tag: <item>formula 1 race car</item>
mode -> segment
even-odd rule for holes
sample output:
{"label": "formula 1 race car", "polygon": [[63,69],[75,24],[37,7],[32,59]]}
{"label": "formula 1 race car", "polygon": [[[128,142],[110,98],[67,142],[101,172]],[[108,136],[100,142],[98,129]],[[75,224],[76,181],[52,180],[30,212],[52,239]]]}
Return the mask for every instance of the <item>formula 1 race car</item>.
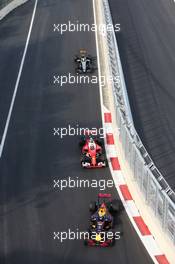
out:
{"label": "formula 1 race car", "polygon": [[111,198],[111,194],[101,194],[101,192],[98,196],[98,201],[96,202],[91,202],[90,205],[90,210],[91,214],[90,221],[90,228],[89,226],[88,234],[84,241],[86,246],[95,246],[106,247],[113,246],[115,243],[116,234],[114,231],[114,216],[120,209],[120,204],[118,200],[112,200]]}
{"label": "formula 1 race car", "polygon": [[74,60],[77,66],[76,68],[76,72],[79,73],[91,73],[96,69],[95,64],[96,58],[89,55],[87,55],[87,53],[85,49],[80,49],[79,55],[76,55]]}
{"label": "formula 1 race car", "polygon": [[106,167],[107,165],[107,161],[103,153],[104,148],[103,143],[98,137],[93,135],[90,130],[89,132],[85,132],[85,134],[82,138],[80,144],[82,154],[81,155],[81,164],[83,168],[99,168]]}

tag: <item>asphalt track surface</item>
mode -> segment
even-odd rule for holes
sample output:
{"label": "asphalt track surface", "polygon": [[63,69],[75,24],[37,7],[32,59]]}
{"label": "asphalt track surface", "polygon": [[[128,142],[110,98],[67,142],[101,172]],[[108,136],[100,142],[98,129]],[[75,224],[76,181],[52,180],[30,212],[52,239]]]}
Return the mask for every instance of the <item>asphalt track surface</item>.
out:
{"label": "asphalt track surface", "polygon": [[174,112],[175,98],[175,88],[174,90],[175,76],[174,72],[175,66],[175,55],[174,51],[175,43],[175,5],[173,0],[156,0],[152,1],[140,0],[109,0],[114,23],[121,23],[121,31],[117,36],[122,63],[130,101],[134,121],[136,129],[144,144],[148,152],[163,175],[172,188],[175,190],[175,139],[175,116]]}
{"label": "asphalt track surface", "polygon": [[[131,264],[135,263],[148,264],[152,262],[131,224],[124,210],[118,219],[118,223],[123,231],[123,235],[113,248],[103,249],[85,247],[82,241],[71,241],[67,240],[63,243],[53,239],[53,232],[67,231],[69,228],[74,231],[78,229],[82,231],[87,230],[89,214],[88,210],[89,202],[95,199],[99,190],[93,188],[85,189],[63,190],[53,189],[53,180],[66,178],[69,176],[74,178],[78,177],[88,179],[111,179],[109,169],[88,171],[81,169],[79,159],[78,137],[68,136],[61,140],[58,136],[53,136],[53,127],[66,127],[70,124],[75,127],[78,123],[80,127],[101,127],[101,117],[98,85],[66,85],[62,88],[56,87],[52,84],[53,74],[64,74],[68,72],[74,73],[74,66],[72,62],[73,55],[82,47],[87,48],[90,54],[96,56],[95,37],[94,32],[84,33],[65,33],[63,37],[53,31],[53,24],[79,20],[83,23],[93,23],[92,1],[45,0],[39,1],[33,28],[19,87],[0,164],[0,264],[29,264],[88,263],[109,263]],[[1,85],[0,98],[1,137],[7,115],[28,30],[34,2],[30,0],[28,3],[16,10],[0,23],[0,35],[1,39],[0,46],[0,81]],[[116,197],[116,189],[109,189],[111,193]]]}

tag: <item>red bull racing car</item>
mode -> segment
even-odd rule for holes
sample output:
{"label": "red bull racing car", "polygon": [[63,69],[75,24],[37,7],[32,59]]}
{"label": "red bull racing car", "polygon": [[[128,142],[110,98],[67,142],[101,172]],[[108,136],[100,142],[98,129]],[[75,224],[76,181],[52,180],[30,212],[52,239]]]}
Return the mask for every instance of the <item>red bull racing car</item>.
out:
{"label": "red bull racing car", "polygon": [[115,233],[114,231],[114,214],[118,212],[119,210],[119,201],[111,199],[111,194],[101,194],[101,192],[98,196],[98,201],[96,202],[92,202],[90,205],[90,210],[91,214],[90,221],[90,226],[88,232],[88,234],[85,240],[85,245],[90,246],[108,247],[114,245],[117,234],[119,236],[116,231]]}
{"label": "red bull racing car", "polygon": [[107,161],[104,154],[104,148],[103,143],[96,135],[95,137],[91,131],[87,132],[85,132],[85,134],[82,138],[81,143],[80,141],[81,153],[81,166],[84,168],[99,168],[106,167],[107,165]]}

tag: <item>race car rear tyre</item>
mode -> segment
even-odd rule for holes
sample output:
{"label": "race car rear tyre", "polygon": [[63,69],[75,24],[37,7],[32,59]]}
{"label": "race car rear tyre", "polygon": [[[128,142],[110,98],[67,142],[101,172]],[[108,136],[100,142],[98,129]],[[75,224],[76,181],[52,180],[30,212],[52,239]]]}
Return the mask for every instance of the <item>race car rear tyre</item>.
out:
{"label": "race car rear tyre", "polygon": [[94,201],[92,201],[89,206],[90,213],[91,211],[92,213],[96,211],[97,207],[96,202]]}
{"label": "race car rear tyre", "polygon": [[101,156],[100,154],[97,158],[97,162],[105,162],[105,158],[103,154]]}
{"label": "race car rear tyre", "polygon": [[85,139],[83,139],[79,142],[79,146],[82,147],[84,146],[86,142]]}
{"label": "race car rear tyre", "polygon": [[96,142],[99,146],[104,147],[104,143],[103,140],[102,140],[98,138],[96,141]]}
{"label": "race car rear tyre", "polygon": [[120,211],[120,201],[116,199],[112,200],[112,202],[110,204],[110,208],[109,209],[112,213],[116,213]]}

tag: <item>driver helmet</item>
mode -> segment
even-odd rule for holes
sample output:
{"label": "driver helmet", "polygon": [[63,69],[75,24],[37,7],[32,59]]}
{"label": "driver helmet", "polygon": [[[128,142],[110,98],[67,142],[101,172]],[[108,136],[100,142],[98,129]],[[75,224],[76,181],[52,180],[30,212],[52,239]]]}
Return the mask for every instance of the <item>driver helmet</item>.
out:
{"label": "driver helmet", "polygon": [[89,148],[92,150],[94,150],[96,145],[95,144],[94,140],[92,139],[94,138],[90,138],[89,144]]}
{"label": "driver helmet", "polygon": [[82,55],[81,59],[83,60],[81,61],[85,61],[86,59],[85,55]]}
{"label": "driver helmet", "polygon": [[98,212],[99,218],[103,218],[106,214],[106,208],[104,204],[102,204],[99,209]]}
{"label": "driver helmet", "polygon": [[89,139],[90,143],[94,143],[94,141],[92,137],[90,137],[90,141]]}

